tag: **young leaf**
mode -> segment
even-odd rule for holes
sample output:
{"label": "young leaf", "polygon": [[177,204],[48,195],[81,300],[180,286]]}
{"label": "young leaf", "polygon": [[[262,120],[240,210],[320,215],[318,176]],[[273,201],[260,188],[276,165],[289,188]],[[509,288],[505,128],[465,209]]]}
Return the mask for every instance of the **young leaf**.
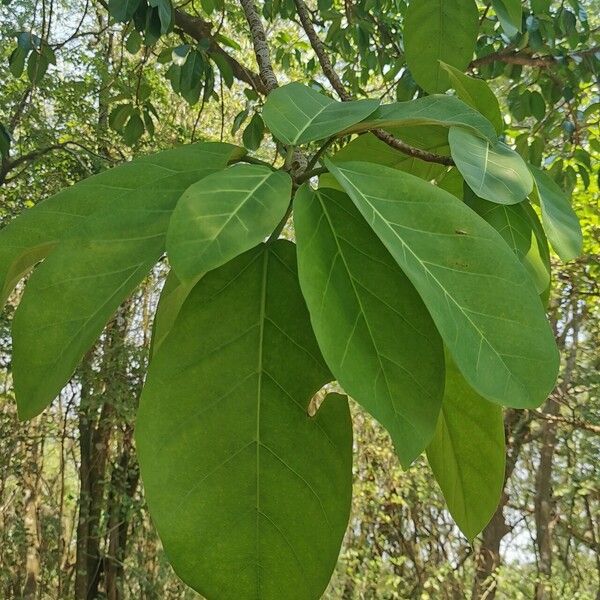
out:
{"label": "young leaf", "polygon": [[136,439],[143,481],[151,515],[176,573],[189,585],[208,598],[296,598],[310,600],[321,597],[336,563],[349,515],[351,495],[352,426],[346,397],[329,394],[313,418],[307,412],[311,396],[332,378],[319,353],[297,279],[294,245],[281,239],[270,246],[261,245],[203,277],[187,298],[172,330],[152,360],[137,416]]}
{"label": "young leaf", "polygon": [[505,33],[510,38],[514,37],[519,32],[522,30],[522,11],[521,0],[492,0],[492,5]]}
{"label": "young leaf", "polygon": [[461,71],[452,66],[441,61],[441,67],[447,72],[450,79],[451,85],[461,100],[478,111],[488,119],[494,126],[496,133],[500,134],[504,129],[504,125],[497,97],[484,80],[468,76]]}
{"label": "young leaf", "polygon": [[389,432],[401,462],[405,468],[424,450],[434,433],[443,395],[444,363],[442,341],[419,295],[345,193],[327,189],[312,190],[306,184],[297,192],[294,203],[294,222],[297,240],[300,284],[308,306],[314,331],[327,364],[346,392],[370,412]]}
{"label": "young leaf", "polygon": [[374,111],[379,105],[379,100],[364,100],[348,102],[338,102],[300,83],[291,83],[274,90],[268,97],[263,109],[263,119],[273,136],[285,144],[292,145],[299,145],[329,137],[364,119]]}
{"label": "young leaf", "polygon": [[119,208],[143,205],[150,194],[175,179],[175,185],[168,189],[168,195],[175,201],[186,187],[205,176],[224,168],[230,160],[243,154],[243,149],[229,144],[215,143],[197,143],[139,158],[84,180],[39,203],[33,208],[25,211],[0,231],[0,305],[3,306],[9,294],[27,271],[51,252],[67,232],[84,221],[87,216],[103,208],[108,213]]}
{"label": "young leaf", "polygon": [[328,166],[420,294],[462,373],[471,386],[488,400],[514,407],[535,407],[542,403],[555,384],[558,367],[558,354],[552,333],[530,277],[497,232],[456,197],[418,178],[394,169],[369,163],[352,162],[336,165],[327,160]]}
{"label": "young leaf", "polygon": [[465,195],[465,202],[498,232],[513,251],[527,270],[535,285],[538,294],[542,294],[550,284],[550,259],[547,241],[535,212],[529,203],[525,201],[514,205],[502,205],[482,200],[469,190]]}
{"label": "young leaf", "polygon": [[529,164],[529,168],[534,178],[535,184],[533,197],[540,205],[541,209],[543,226],[551,244],[561,259],[566,261],[577,257],[582,253],[583,239],[580,223],[566,195],[554,181],[543,171]]}
{"label": "young leaf", "polygon": [[477,6],[474,0],[411,0],[404,21],[404,45],[407,64],[414,78],[421,87],[430,93],[444,92],[451,86],[447,72],[441,68],[439,61],[442,60],[462,71],[468,66],[474,51],[479,27]]}
{"label": "young leaf", "polygon": [[490,520],[496,509],[504,486],[505,462],[505,439],[502,409],[484,399],[471,388],[448,356],[446,363],[446,379],[443,403],[435,435],[427,450],[428,461],[445,498],[451,514],[465,536],[472,541]]}
{"label": "young leaf", "polygon": [[[16,221],[8,239],[24,231],[33,237],[31,246],[18,246],[5,265],[10,278],[4,281],[15,282],[14,274],[32,259],[38,260],[58,243],[57,248],[31,276],[13,322],[14,357],[13,372],[15,390],[20,418],[29,418],[39,413],[55,396],[69,379],[81,357],[91,346],[112,314],[143,278],[164,251],[166,231],[171,211],[182,191],[193,181],[223,166],[235,146],[202,144],[196,148],[192,146],[142,159],[130,168],[114,169],[93,184],[73,186],[71,194],[57,195],[49,210],[39,212],[30,220]],[[96,189],[104,202],[95,204],[95,210],[84,219],[86,198]],[[57,204],[73,211],[55,220]],[[60,229],[66,222],[70,225],[68,230]],[[43,230],[46,223],[54,230]]]}
{"label": "young leaf", "polygon": [[388,129],[398,127],[421,125],[436,125],[446,127],[458,126],[463,127],[494,142],[497,138],[496,133],[493,125],[479,112],[475,110],[456,97],[437,94],[410,101],[390,104],[381,106],[367,118],[363,121],[346,129],[342,133],[354,133],[376,128]]}
{"label": "young leaf", "polygon": [[185,191],[173,213],[167,237],[167,250],[171,264],[180,279],[185,282],[195,279],[200,274],[222,265],[243,252],[253,247],[268,236],[282,219],[290,202],[292,182],[286,173],[257,165],[236,165],[205,178]]}
{"label": "young leaf", "polygon": [[259,148],[264,136],[264,124],[261,116],[257,113],[255,113],[244,131],[242,137],[244,145],[247,149],[254,151]]}
{"label": "young leaf", "polygon": [[468,185],[477,196],[495,203],[504,204],[515,204],[524,200],[532,190],[533,180],[527,166],[520,155],[501,142],[491,143],[459,127],[450,127],[449,140],[452,157]]}

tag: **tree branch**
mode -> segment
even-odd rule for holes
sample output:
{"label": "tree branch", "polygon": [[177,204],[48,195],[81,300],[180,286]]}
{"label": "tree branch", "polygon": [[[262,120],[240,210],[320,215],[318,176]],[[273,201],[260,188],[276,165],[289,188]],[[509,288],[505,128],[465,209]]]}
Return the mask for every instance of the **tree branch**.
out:
{"label": "tree branch", "polygon": [[317,57],[322,68],[323,72],[342,101],[346,101],[351,100],[351,97],[345,89],[343,84],[328,57],[323,43],[317,34],[312,21],[308,8],[303,0],[295,0],[298,15],[300,19],[302,26]]}
{"label": "tree branch", "polygon": [[249,26],[261,79],[265,87],[267,94],[278,86],[278,83],[271,62],[269,49],[266,38],[266,34],[259,14],[256,9],[253,0],[240,0],[243,9]]}
{"label": "tree branch", "polygon": [[572,59],[578,57],[582,58],[589,55],[592,55],[600,51],[600,45],[583,51],[561,56],[546,55],[542,56],[532,56],[528,51],[514,51],[510,48],[506,48],[502,50],[474,60],[470,63],[469,68],[471,69],[492,63],[496,61],[511,64],[544,68],[548,68],[556,65],[561,58],[568,59]]}
{"label": "tree branch", "polygon": [[188,35],[198,41],[205,39],[210,40],[209,52],[213,54],[217,54],[223,57],[229,64],[232,69],[234,76],[239,80],[248,84],[259,93],[265,95],[269,91],[259,75],[239,62],[221,47],[212,35],[212,24],[199,17],[194,17],[177,8],[175,11],[175,26]]}

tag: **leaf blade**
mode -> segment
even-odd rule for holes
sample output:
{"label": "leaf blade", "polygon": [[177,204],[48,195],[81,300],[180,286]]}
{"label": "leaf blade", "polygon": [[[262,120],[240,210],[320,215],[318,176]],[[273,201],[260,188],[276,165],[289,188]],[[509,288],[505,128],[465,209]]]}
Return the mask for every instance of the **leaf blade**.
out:
{"label": "leaf blade", "polygon": [[445,393],[442,409],[435,435],[427,450],[427,459],[446,500],[449,509],[455,521],[470,542],[483,530],[495,512],[504,486],[505,460],[505,440],[503,416],[501,408],[481,397],[468,386],[460,372],[448,356]]}
{"label": "leaf blade", "polygon": [[404,32],[404,44],[407,63],[412,75],[419,85],[429,93],[444,92],[449,88],[449,77],[439,64],[440,59],[462,71],[468,66],[474,52],[479,27],[477,6],[474,0],[412,0],[405,15]]}
{"label": "leaf blade", "polygon": [[294,206],[294,221],[297,240],[300,284],[310,312],[312,325],[323,355],[334,375],[346,392],[365,407],[389,431],[403,466],[408,467],[426,447],[434,432],[443,394],[444,359],[441,339],[417,293],[346,195],[332,190],[318,190],[314,192],[304,185],[296,195]]}
{"label": "leaf blade", "polygon": [[543,225],[551,244],[561,259],[566,261],[574,259],[583,252],[583,235],[578,218],[570,203],[568,198],[556,183],[543,171],[529,164],[530,169],[535,182],[534,197],[539,203],[541,208]]}
{"label": "leaf blade", "polygon": [[241,253],[255,246],[271,233],[284,216],[290,201],[292,182],[288,174],[257,165],[236,165],[204,178],[184,191],[173,213],[167,236],[167,251],[172,265],[179,277],[185,282],[196,279],[199,274],[220,266]]}
{"label": "leaf blade", "polygon": [[308,142],[324,139],[364,119],[379,106],[379,100],[363,100],[347,102],[338,102],[321,94],[307,86],[294,82],[274,90],[268,97],[263,110],[263,120],[273,135],[283,143],[294,146],[304,144]]}
{"label": "leaf blade", "polygon": [[491,143],[468,132],[458,127],[451,127],[449,133],[449,140],[452,157],[468,185],[476,195],[486,200],[502,204],[515,204],[522,201],[531,193],[533,186],[533,179],[524,161],[517,153],[501,142]]}
{"label": "leaf blade", "polygon": [[[351,488],[351,427],[347,401],[340,396],[328,397],[313,419],[305,412],[311,395],[332,377],[319,355],[296,278],[293,244],[281,240],[268,247],[261,245],[204,277],[188,297],[174,327],[153,360],[140,404],[136,435],[143,481],[153,519],[174,567],[183,580],[207,597],[316,598],[321,594],[335,565],[349,512]],[[243,565],[232,579],[230,564]],[[236,318],[219,319],[224,309]],[[223,535],[224,530],[235,528],[235,535]]]}
{"label": "leaf blade", "polygon": [[558,367],[558,354],[552,333],[533,285],[524,269],[496,231],[454,196],[406,173],[369,163],[351,162],[337,165],[327,160],[327,165],[421,295],[441,335],[469,384],[488,400],[508,406],[531,407],[542,403],[555,384]]}

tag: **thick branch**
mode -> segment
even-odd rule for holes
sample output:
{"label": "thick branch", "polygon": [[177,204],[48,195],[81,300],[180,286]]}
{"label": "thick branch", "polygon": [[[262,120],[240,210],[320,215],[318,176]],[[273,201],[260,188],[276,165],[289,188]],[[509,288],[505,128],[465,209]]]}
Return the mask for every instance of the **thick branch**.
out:
{"label": "thick branch", "polygon": [[351,96],[346,91],[343,84],[328,57],[323,43],[315,31],[309,11],[303,0],[295,0],[298,15],[300,19],[302,26],[317,57],[324,73],[334,89],[338,94],[341,100],[346,101],[350,100]]}
{"label": "thick branch", "polygon": [[[318,59],[324,74],[336,92],[343,101],[350,101],[351,97],[346,90],[326,53],[324,45],[317,34],[311,19],[309,10],[303,0],[294,0],[296,5],[299,18],[313,50]],[[450,166],[454,164],[452,158],[436,154],[411,146],[382,129],[377,129],[372,132],[382,141],[391,147],[407,155],[429,162],[433,162]]]}
{"label": "thick branch", "polygon": [[240,0],[243,9],[249,26],[257,61],[259,68],[260,77],[268,93],[279,86],[271,63],[269,49],[266,38],[266,34],[259,14],[256,9],[253,0]]}
{"label": "thick branch", "polygon": [[258,74],[243,65],[224,50],[213,37],[211,32],[212,28],[212,24],[199,17],[193,17],[178,8],[175,12],[175,26],[191,37],[198,41],[205,39],[210,40],[209,53],[221,55],[229,64],[232,69],[234,76],[239,80],[248,84],[259,93],[264,95],[269,91]]}

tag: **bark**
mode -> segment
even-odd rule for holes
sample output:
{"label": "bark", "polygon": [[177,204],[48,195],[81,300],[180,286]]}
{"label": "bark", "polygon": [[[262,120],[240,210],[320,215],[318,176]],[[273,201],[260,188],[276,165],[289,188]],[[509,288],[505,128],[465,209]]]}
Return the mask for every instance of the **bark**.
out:
{"label": "bark", "polygon": [[41,535],[39,517],[39,508],[38,504],[40,481],[40,475],[42,467],[38,427],[34,425],[30,430],[30,443],[27,452],[28,460],[27,467],[24,477],[25,498],[24,505],[24,524],[27,537],[26,564],[25,579],[22,592],[22,600],[33,600],[37,597],[40,572],[40,549]]}
{"label": "bark", "polygon": [[123,598],[123,564],[126,554],[129,526],[129,519],[131,502],[137,490],[139,479],[139,469],[133,453],[133,429],[132,425],[127,425],[124,432],[123,441],[120,457],[112,473],[110,489],[109,509],[109,535],[108,550],[105,567],[106,579],[106,592],[107,600],[119,600]]}

